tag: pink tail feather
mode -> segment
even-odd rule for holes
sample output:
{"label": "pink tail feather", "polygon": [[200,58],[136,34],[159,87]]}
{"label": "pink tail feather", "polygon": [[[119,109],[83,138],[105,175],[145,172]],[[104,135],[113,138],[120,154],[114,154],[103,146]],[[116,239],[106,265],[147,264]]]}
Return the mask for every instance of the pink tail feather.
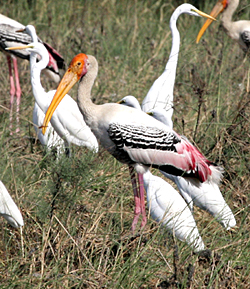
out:
{"label": "pink tail feather", "polygon": [[215,165],[211,162],[194,146],[184,137],[180,137],[182,138],[182,153],[186,154],[186,155],[190,161],[191,166],[191,170],[195,173],[196,177],[202,182],[209,181],[213,183],[219,184],[220,181],[222,177],[223,170],[224,169],[219,166]]}

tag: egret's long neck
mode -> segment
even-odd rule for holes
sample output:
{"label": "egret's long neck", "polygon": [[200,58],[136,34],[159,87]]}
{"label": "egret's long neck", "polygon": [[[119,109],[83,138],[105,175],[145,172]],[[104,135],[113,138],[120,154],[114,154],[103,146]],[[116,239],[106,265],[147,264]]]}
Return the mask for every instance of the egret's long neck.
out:
{"label": "egret's long neck", "polygon": [[31,29],[30,31],[30,35],[32,39],[32,42],[37,43],[38,43],[38,38],[36,33],[34,29]]}
{"label": "egret's long neck", "polygon": [[45,54],[41,56],[41,60],[37,63],[36,60],[37,55],[35,52],[31,52],[30,57],[30,64],[31,78],[31,82],[33,94],[37,103],[41,109],[45,112],[47,108],[45,105],[46,104],[45,97],[46,93],[43,87],[42,86],[40,79],[41,71],[42,69],[47,68],[46,67],[48,63],[49,57],[48,53],[45,53]]}
{"label": "egret's long neck", "polygon": [[170,52],[169,59],[166,65],[165,70],[170,70],[171,72],[171,76],[173,79],[173,81],[171,82],[173,85],[172,90],[174,87],[174,82],[176,75],[176,70],[178,61],[178,57],[180,45],[180,34],[178,30],[176,25],[177,21],[178,18],[181,13],[182,12],[178,10],[180,9],[176,9],[174,13],[172,15],[170,21],[170,27],[172,35],[172,47]]}
{"label": "egret's long neck", "polygon": [[173,110],[173,97],[174,85],[176,74],[176,70],[177,66],[179,49],[180,45],[180,35],[178,30],[176,24],[178,18],[181,13],[181,9],[177,8],[171,17],[170,22],[170,27],[172,34],[172,46],[169,58],[167,63],[163,72],[154,82],[147,94],[142,103],[142,110],[147,111],[155,107],[159,106],[163,108],[168,111],[170,120],[172,118]]}
{"label": "egret's long neck", "polygon": [[230,1],[227,7],[223,12],[221,19],[223,26],[228,32],[231,30],[232,22],[232,17],[239,4],[239,0],[230,0]]}

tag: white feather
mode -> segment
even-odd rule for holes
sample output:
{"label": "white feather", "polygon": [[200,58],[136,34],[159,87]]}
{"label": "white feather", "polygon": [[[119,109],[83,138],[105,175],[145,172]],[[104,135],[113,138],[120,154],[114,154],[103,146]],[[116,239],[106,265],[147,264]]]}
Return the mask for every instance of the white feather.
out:
{"label": "white feather", "polygon": [[3,183],[0,180],[0,215],[4,217],[10,225],[16,228],[18,228],[24,225],[23,218],[20,211],[19,210]]}
{"label": "white feather", "polygon": [[173,233],[179,240],[187,242],[191,246],[193,247],[195,251],[199,251],[204,250],[204,245],[201,237],[199,233],[194,219],[191,212],[186,203],[175,189],[169,184],[163,180],[159,177],[152,175],[148,170],[143,176],[144,184],[147,194],[147,198],[148,206],[150,213],[151,217],[158,222],[161,222],[164,227]]}
{"label": "white feather", "polygon": [[[97,139],[86,124],[76,102],[67,94],[64,99],[63,99],[54,113],[50,122],[55,132],[50,132],[49,135],[56,136],[55,137],[57,142],[59,135],[65,142],[67,147],[70,147],[70,144],[73,143],[79,146],[85,146],[91,150],[98,151],[98,144]],[[38,43],[35,29],[31,24],[25,27],[25,32],[31,36],[33,41],[33,48],[26,49],[30,52],[30,59],[31,81],[33,93],[35,100],[41,111],[45,114],[55,93],[55,90],[47,92],[45,92],[41,84],[40,78],[41,70],[45,68],[49,60],[49,56],[47,51],[43,44]],[[38,53],[41,57],[41,61],[36,62],[36,57]],[[40,121],[41,116],[36,116],[36,119]],[[35,123],[35,125],[39,127],[41,123]],[[53,143],[55,139],[49,140],[49,142]],[[57,143],[61,146],[62,142]],[[42,135],[39,132],[39,134],[42,139]],[[42,141],[46,143],[46,140]],[[58,136],[55,135],[57,132]],[[48,139],[47,140],[47,146],[48,144]]]}

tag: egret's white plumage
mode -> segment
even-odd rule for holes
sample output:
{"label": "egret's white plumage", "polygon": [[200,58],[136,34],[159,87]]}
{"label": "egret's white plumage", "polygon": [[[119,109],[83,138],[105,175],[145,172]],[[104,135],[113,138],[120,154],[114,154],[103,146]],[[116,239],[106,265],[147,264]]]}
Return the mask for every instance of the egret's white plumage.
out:
{"label": "egret's white plumage", "polygon": [[169,184],[159,177],[154,175],[148,171],[143,175],[144,185],[147,195],[147,202],[151,217],[158,222],[161,222],[164,227],[172,232],[178,239],[182,241],[186,241],[189,245],[193,247],[195,251],[199,251],[204,250],[204,244],[197,228],[196,223],[191,212],[186,203],[176,190]]}
{"label": "egret's white plumage", "polygon": [[132,96],[133,95],[129,95],[124,97],[119,101],[118,102],[119,104],[126,105],[126,106],[141,110],[141,107],[139,102],[136,97]]}
{"label": "egret's white plumage", "polygon": [[[80,112],[76,102],[75,102],[68,94],[60,104],[57,111],[53,116],[50,122],[55,131],[54,133],[50,126],[47,138],[48,141],[50,135],[56,138],[56,142],[61,144],[57,136],[55,136],[55,132],[65,141],[65,146],[68,147],[73,143],[79,146],[85,146],[92,150],[98,151],[98,143],[94,135],[84,121],[82,114]],[[29,44],[28,46],[24,46],[30,53],[31,81],[33,93],[36,102],[41,110],[38,110],[39,116],[36,117],[38,121],[44,118],[44,113],[46,112],[55,93],[55,90],[47,92],[45,92],[41,84],[40,78],[41,70],[47,65],[49,58],[47,51],[43,44],[36,41],[36,36],[35,29],[31,24],[25,27],[24,33],[25,32],[32,36],[34,42]],[[36,55],[39,54],[41,58],[40,62],[36,62]],[[42,123],[35,123],[38,127],[42,125]],[[39,131],[38,136],[42,136]]]}
{"label": "egret's white plumage", "polygon": [[185,179],[178,176],[176,183],[180,191],[182,190],[189,195],[195,205],[211,214],[227,231],[235,226],[236,226],[236,221],[234,216],[231,210],[227,204],[221,193],[218,185],[214,183],[206,182],[198,184],[196,180],[191,179]]}
{"label": "egret's white plumage", "polygon": [[24,225],[23,217],[22,216],[20,211],[11,197],[3,183],[0,180],[0,215],[4,217],[10,225],[16,228],[18,228]]}
{"label": "egret's white plumage", "polygon": [[[219,0],[216,4],[212,10],[210,14],[211,16],[216,17],[219,13],[223,12],[222,15],[221,20],[222,24],[225,29],[227,33],[232,39],[236,40],[242,49],[246,52],[250,49],[250,21],[248,20],[242,20],[233,22],[232,17],[239,4],[239,0]],[[208,19],[204,24],[198,34],[196,42],[198,43],[200,39],[208,27],[211,23],[212,22]]]}
{"label": "egret's white plumage", "polygon": [[155,81],[149,90],[147,94],[142,103],[142,110],[146,112],[150,111],[151,109],[160,107],[165,109],[167,111],[169,120],[172,128],[173,128],[172,120],[173,108],[173,96],[174,86],[176,74],[176,69],[178,61],[178,57],[180,45],[180,35],[176,25],[179,16],[184,13],[188,14],[192,16],[203,16],[207,17],[208,16],[197,9],[197,8],[190,4],[185,3],[181,5],[175,9],[170,19],[170,27],[172,35],[172,46],[170,54],[169,59],[163,72]]}
{"label": "egret's white plumage", "polygon": [[48,150],[52,150],[54,147],[57,151],[57,156],[58,156],[65,152],[65,145],[67,145],[64,141],[57,133],[52,126],[50,122],[48,125],[48,128],[44,136],[39,128],[42,125],[45,115],[44,113],[35,101],[33,112],[33,123],[37,138],[38,138],[42,145],[48,149]]}
{"label": "egret's white plumage", "polygon": [[[33,112],[33,123],[36,134],[38,138],[42,145],[50,150],[54,148],[56,148],[57,152],[57,156],[58,156],[65,151],[65,143],[63,139],[58,135],[49,122],[48,129],[44,135],[42,133],[40,129],[39,128],[41,125],[43,121],[45,115],[41,108],[39,106],[37,102],[35,101]],[[31,26],[27,26],[27,29],[24,28],[26,27],[22,28],[25,29],[25,34],[29,35],[34,43],[38,43],[38,37],[37,37],[35,29]],[[33,54],[28,51],[26,52],[30,55],[31,55],[30,63],[31,71],[31,75],[33,74],[32,69],[36,63],[35,57],[39,57],[40,59],[40,55],[36,54],[33,53]],[[36,87],[34,82],[33,92],[35,89],[36,91]],[[36,80],[37,83],[40,80]],[[38,74],[37,77],[39,77]],[[26,50],[28,49],[23,49]]]}

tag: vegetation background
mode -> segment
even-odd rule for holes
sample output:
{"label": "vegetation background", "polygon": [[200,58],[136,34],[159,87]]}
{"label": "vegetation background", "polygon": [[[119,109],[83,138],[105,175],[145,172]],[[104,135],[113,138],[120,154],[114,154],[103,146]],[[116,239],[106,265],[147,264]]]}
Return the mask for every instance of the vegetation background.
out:
{"label": "vegetation background", "polygon": [[[22,90],[21,113],[21,134],[9,135],[9,84],[7,63],[4,54],[0,54],[1,71],[0,78],[0,143],[1,156],[0,177],[22,211],[25,223],[22,231],[14,229],[1,218],[0,241],[0,288],[250,288],[250,234],[249,230],[250,154],[250,107],[247,86],[249,78],[249,58],[245,59],[242,51],[224,32],[219,21],[211,25],[200,44],[195,44],[196,35],[205,21],[201,18],[182,15],[178,21],[181,43],[175,88],[174,128],[178,132],[187,136],[211,160],[224,166],[225,172],[220,189],[237,218],[237,226],[234,231],[227,232],[207,213],[195,207],[194,214],[200,233],[207,248],[212,253],[198,257],[186,244],[175,239],[150,218],[143,233],[132,237],[130,230],[133,213],[133,196],[127,168],[123,166],[101,149],[98,154],[91,154],[88,150],[74,146],[72,159],[63,158],[57,163],[46,153],[36,139],[32,123],[32,113],[34,102],[30,83],[29,62],[19,60],[19,68]],[[67,64],[79,52],[95,55],[99,63],[99,74],[93,89],[94,103],[116,102],[126,95],[132,94],[142,101],[153,82],[163,71],[171,49],[170,16],[181,1],[155,0],[135,1],[79,0],[6,0],[1,2],[1,13],[18,21],[25,25],[32,24],[36,27],[38,35],[57,49],[65,58]],[[250,19],[250,6],[248,0],[242,0],[233,19]],[[209,14],[216,1],[189,1],[201,10]],[[46,77],[41,80],[47,90],[56,88]],[[76,87],[69,93],[76,98]]]}

